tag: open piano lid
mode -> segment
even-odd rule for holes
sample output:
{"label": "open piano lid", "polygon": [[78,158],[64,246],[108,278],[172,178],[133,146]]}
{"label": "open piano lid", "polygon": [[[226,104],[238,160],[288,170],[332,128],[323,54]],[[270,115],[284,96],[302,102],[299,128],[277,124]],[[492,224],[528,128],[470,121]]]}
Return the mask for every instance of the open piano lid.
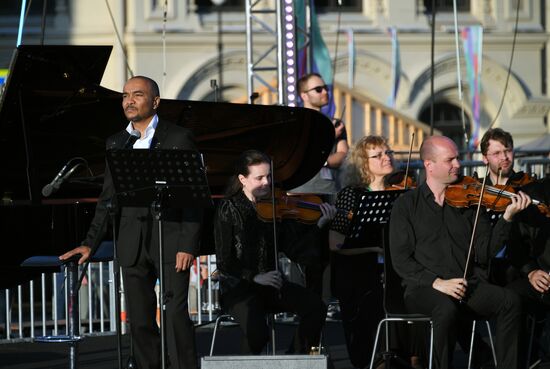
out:
{"label": "open piano lid", "polygon": [[[0,194],[9,199],[41,201],[40,189],[49,182],[70,158],[81,156],[88,161],[94,174],[101,174],[104,170],[105,138],[128,125],[121,107],[120,93],[99,86],[111,50],[111,46],[38,46],[20,45],[15,52],[0,106],[0,157],[5,178],[0,184]],[[330,120],[318,112],[303,108],[174,100],[162,99],[159,109],[159,116],[186,127],[194,133],[199,150],[203,153],[208,171],[208,178],[214,194],[220,192],[231,173],[233,160],[243,151],[254,148],[265,152],[274,158],[275,180],[286,190],[304,183],[316,174],[328,157],[334,141],[334,130]],[[88,189],[68,183],[63,186],[56,197],[77,197],[98,194],[98,188]]]}
{"label": "open piano lid", "polygon": [[[45,46],[21,45],[15,50],[0,106],[0,159],[5,178],[0,184],[0,192],[4,199],[40,201],[41,197],[40,190],[71,157],[82,156],[89,160],[98,174],[102,173],[105,142],[105,138],[119,127],[111,122],[124,119],[120,106],[119,94],[99,86],[112,46]],[[97,195],[98,191],[94,189],[92,193]]]}
{"label": "open piano lid", "polygon": [[[26,258],[35,255],[59,255],[77,245],[84,237],[92,213],[85,207],[82,198],[99,196],[100,186],[85,186],[67,181],[51,199],[42,199],[41,190],[68,160],[74,157],[85,157],[95,175],[102,175],[105,167],[105,141],[107,137],[125,128],[127,123],[122,110],[120,93],[99,86],[111,50],[111,46],[36,46],[22,45],[15,51],[0,107],[0,160],[2,171],[0,186],[0,231],[2,242],[10,251],[10,257],[0,261],[0,287],[7,287],[30,277],[17,266]],[[317,173],[330,153],[334,140],[334,129],[329,119],[315,111],[302,108],[170,100],[162,99],[158,115],[193,130],[199,150],[204,154],[212,194],[220,193],[232,171],[232,162],[242,151],[253,148],[264,151],[274,158],[275,180],[288,190],[304,183]],[[74,204],[65,210],[61,204]],[[84,176],[86,171],[73,174]]]}

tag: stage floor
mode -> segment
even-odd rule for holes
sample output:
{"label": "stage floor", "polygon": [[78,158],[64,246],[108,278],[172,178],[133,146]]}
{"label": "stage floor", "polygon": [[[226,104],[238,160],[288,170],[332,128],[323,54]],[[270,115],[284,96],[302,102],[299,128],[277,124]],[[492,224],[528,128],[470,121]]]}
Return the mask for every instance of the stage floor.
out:
{"label": "stage floor", "polygon": [[[68,369],[68,345],[61,343],[41,343],[20,342],[16,343],[0,343],[0,369]],[[86,336],[79,346],[78,365],[79,369],[117,369],[117,355],[116,336],[112,335]],[[329,369],[353,369],[347,354],[342,326],[340,321],[327,321],[324,332],[324,346],[329,359]],[[214,355],[238,355],[240,351],[240,340],[241,334],[238,327],[224,327],[219,331]],[[293,324],[277,323],[276,328],[277,354],[283,354],[289,346],[295,329]],[[208,355],[211,341],[213,324],[199,327],[196,330],[198,357]],[[458,348],[455,352],[454,368],[461,369],[467,367],[467,356]],[[126,364],[129,350],[129,338],[126,334],[122,339],[123,353],[123,363]]]}
{"label": "stage floor", "polygon": [[[0,368],[7,369],[68,369],[68,345],[61,343],[41,343],[22,342],[0,344]],[[79,346],[78,364],[80,369],[117,369],[117,352],[116,337],[112,334],[102,336],[86,336]],[[327,322],[324,338],[328,353],[334,369],[353,369],[348,359],[344,341],[343,331],[339,322]],[[219,331],[215,351],[215,355],[238,355],[240,351],[240,332],[238,327],[225,327]],[[283,354],[290,342],[294,331],[294,326],[286,324],[277,324],[276,332],[277,352]],[[196,330],[198,356],[208,355],[212,336],[212,326],[203,326]],[[125,335],[122,340],[124,364],[128,356],[129,350],[129,338]]]}

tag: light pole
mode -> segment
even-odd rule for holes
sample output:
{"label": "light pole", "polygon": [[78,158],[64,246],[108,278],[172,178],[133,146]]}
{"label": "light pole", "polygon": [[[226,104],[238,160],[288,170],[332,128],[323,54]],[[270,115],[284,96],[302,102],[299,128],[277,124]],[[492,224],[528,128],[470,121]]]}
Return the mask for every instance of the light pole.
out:
{"label": "light pole", "polygon": [[217,46],[218,52],[218,95],[216,100],[222,102],[223,100],[223,54],[222,31],[222,7],[226,0],[211,0],[216,7],[217,12],[218,34]]}

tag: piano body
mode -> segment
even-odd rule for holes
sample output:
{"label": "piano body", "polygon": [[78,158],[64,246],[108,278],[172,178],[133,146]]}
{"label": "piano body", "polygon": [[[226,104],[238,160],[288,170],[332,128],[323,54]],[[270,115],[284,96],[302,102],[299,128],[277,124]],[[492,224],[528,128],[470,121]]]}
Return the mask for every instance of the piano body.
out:
{"label": "piano body", "polygon": [[[0,183],[0,228],[4,253],[0,263],[0,288],[8,288],[35,276],[18,267],[22,260],[32,255],[58,255],[78,245],[84,237],[95,208],[95,198],[99,195],[105,164],[105,139],[128,125],[121,107],[121,94],[99,85],[111,51],[111,46],[38,46],[22,45],[15,50],[0,106],[0,159],[3,173]],[[171,100],[162,99],[159,109],[159,115],[193,131],[199,149],[204,155],[209,183],[213,194],[220,194],[230,174],[234,159],[245,149],[260,149],[274,158],[274,178],[282,188],[289,189],[304,183],[317,173],[329,154],[334,140],[334,129],[329,119],[313,110],[301,108]],[[51,181],[68,160],[75,157],[83,157],[88,163],[89,169],[80,169],[50,198],[42,197],[41,188]],[[207,236],[212,234],[208,217],[211,211],[206,216],[203,243],[203,253],[211,253],[214,247]]]}

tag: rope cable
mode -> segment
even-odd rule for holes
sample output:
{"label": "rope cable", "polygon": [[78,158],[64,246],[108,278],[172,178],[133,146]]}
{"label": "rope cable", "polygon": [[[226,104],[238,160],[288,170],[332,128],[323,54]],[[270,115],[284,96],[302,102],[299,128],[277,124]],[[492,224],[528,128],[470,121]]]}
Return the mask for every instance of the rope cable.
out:
{"label": "rope cable", "polygon": [[126,68],[128,71],[131,77],[134,77],[134,74],[128,63],[128,58],[125,46],[124,45],[122,40],[113,15],[108,0],[105,0],[105,2],[115,33],[116,36],[124,56],[124,61]]}

